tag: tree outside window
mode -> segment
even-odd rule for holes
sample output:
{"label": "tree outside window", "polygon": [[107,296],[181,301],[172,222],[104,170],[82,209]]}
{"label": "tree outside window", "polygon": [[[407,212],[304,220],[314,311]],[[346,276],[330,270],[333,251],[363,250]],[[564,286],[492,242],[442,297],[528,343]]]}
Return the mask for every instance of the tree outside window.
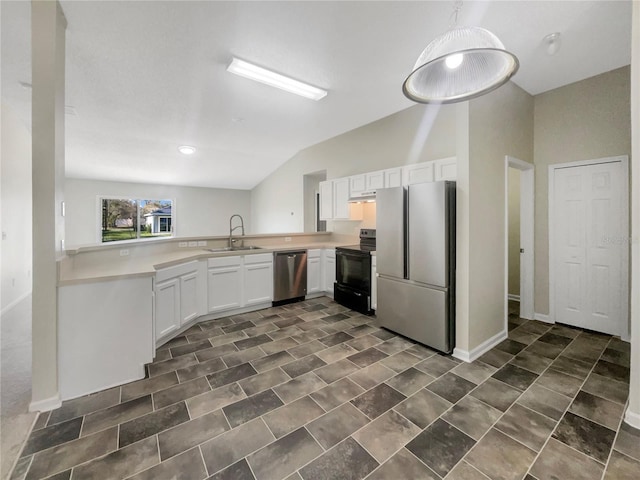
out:
{"label": "tree outside window", "polygon": [[108,242],[141,239],[141,238],[166,237],[173,235],[173,225],[172,200],[123,199],[115,198],[101,198],[101,243]]}

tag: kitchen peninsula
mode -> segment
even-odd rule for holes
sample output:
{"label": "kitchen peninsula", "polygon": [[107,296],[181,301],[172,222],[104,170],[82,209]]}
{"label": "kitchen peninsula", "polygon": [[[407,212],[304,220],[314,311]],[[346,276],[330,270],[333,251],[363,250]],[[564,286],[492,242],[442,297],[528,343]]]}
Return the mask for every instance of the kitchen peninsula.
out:
{"label": "kitchen peninsula", "polygon": [[248,312],[270,306],[273,292],[273,252],[293,249],[307,249],[309,256],[308,297],[332,294],[335,271],[335,247],[355,242],[353,237],[325,232],[254,235],[241,236],[245,246],[261,247],[256,249],[210,252],[226,246],[229,237],[177,238],[112,245],[90,246],[67,250],[67,256],[58,263],[60,397],[62,401],[142,378],[145,374],[144,365],[152,361],[157,347],[199,322],[228,315]]}

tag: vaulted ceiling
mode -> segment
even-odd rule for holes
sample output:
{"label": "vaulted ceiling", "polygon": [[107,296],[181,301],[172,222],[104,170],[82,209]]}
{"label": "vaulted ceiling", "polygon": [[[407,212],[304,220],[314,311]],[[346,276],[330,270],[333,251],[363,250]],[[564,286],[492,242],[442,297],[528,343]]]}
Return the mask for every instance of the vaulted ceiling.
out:
{"label": "vaulted ceiling", "polygon": [[[250,189],[300,150],[411,106],[400,87],[425,45],[450,26],[453,2],[432,1],[414,2],[389,1],[319,2],[61,1],[67,20],[66,104],[71,108],[67,116],[66,167],[68,177],[226,188]],[[465,2],[458,23],[482,26],[494,32],[520,60],[520,70],[512,81],[533,95],[623,66],[630,63],[631,1],[527,1]],[[14,108],[29,125],[31,91],[19,82],[30,83],[30,2],[2,2],[2,101]],[[317,103],[228,73],[225,69],[234,56],[329,90],[329,95]],[[545,34],[561,32],[561,48],[555,56],[547,55],[542,40]],[[194,145],[198,152],[188,157],[179,154],[178,145]]]}

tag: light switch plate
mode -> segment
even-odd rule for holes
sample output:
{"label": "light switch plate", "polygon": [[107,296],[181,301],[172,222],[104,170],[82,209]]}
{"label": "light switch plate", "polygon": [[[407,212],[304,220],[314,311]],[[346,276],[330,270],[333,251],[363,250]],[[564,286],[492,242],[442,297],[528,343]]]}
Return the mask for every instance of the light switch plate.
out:
{"label": "light switch plate", "polygon": [[179,248],[186,248],[188,246],[188,242],[181,241],[183,242],[179,242],[179,245],[178,243]]}
{"label": "light switch plate", "polygon": [[198,241],[197,245],[198,247],[202,247],[207,246],[207,241]]}
{"label": "light switch plate", "polygon": [[198,246],[198,242],[196,241],[189,241],[188,244],[189,247],[196,247]]}

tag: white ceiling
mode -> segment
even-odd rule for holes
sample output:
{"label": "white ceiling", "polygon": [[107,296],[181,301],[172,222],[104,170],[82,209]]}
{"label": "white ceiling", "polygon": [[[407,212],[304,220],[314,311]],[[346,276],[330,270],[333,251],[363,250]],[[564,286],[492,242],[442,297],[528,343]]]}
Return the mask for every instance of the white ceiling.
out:
{"label": "white ceiling", "polygon": [[[66,169],[68,177],[165,184],[250,189],[300,150],[413,105],[401,93],[401,85],[423,48],[449,25],[453,2],[243,2],[165,2],[61,1],[68,22],[66,104],[75,108],[76,115],[67,115]],[[492,30],[519,59],[521,66],[513,81],[533,95],[626,65],[630,63],[631,1],[521,1],[465,2],[458,24],[475,24]],[[20,86],[19,82],[30,82],[30,2],[2,2],[2,100],[15,108],[26,123],[30,123],[30,90]],[[225,69],[233,55],[328,90],[329,95],[317,103],[228,73]],[[555,31],[562,32],[562,47],[556,56],[546,55],[541,38]],[[195,145],[197,153],[187,158],[177,152],[177,145]]]}

